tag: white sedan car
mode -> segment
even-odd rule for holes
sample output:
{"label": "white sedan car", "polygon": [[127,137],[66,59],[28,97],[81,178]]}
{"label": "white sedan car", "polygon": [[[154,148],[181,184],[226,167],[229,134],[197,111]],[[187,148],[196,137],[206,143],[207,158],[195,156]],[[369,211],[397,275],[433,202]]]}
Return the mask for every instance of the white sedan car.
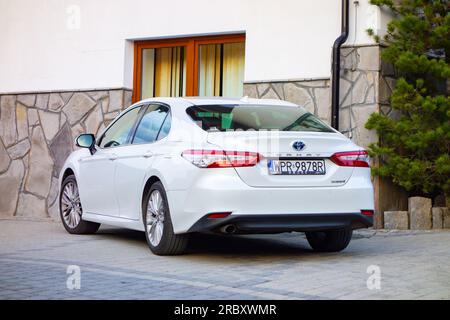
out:
{"label": "white sedan car", "polygon": [[351,239],[353,229],[369,227],[373,224],[374,198],[367,152],[299,106],[283,101],[250,99],[200,98],[154,98],[141,101],[127,108],[96,138],[91,134],[82,134],[75,141],[80,148],[68,157],[60,174],[60,215],[65,228],[70,234],[96,233],[101,223],[145,232],[148,244],[153,253],[161,255],[181,254],[185,249],[190,234],[196,232],[212,232],[226,234],[305,232],[310,245],[316,251],[339,251],[345,248]]}

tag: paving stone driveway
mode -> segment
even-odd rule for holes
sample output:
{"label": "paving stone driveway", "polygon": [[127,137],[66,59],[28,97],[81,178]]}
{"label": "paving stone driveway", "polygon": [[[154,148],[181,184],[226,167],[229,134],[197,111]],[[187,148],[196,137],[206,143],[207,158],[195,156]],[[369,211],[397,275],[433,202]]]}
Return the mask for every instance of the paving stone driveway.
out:
{"label": "paving stone driveway", "polygon": [[[173,257],[160,257],[150,254],[143,233],[111,228],[101,228],[97,235],[75,236],[67,234],[59,223],[38,221],[0,220],[0,299],[342,299],[450,299],[450,231],[432,232],[391,232],[367,230],[357,232],[348,248],[344,252],[330,254],[312,253],[303,234],[290,234],[255,236],[196,236],[190,245],[189,254]],[[67,281],[73,274],[66,271],[71,264],[80,267],[80,289],[68,290]],[[367,273],[368,269],[381,271],[380,289],[368,290],[367,281],[371,274]]]}

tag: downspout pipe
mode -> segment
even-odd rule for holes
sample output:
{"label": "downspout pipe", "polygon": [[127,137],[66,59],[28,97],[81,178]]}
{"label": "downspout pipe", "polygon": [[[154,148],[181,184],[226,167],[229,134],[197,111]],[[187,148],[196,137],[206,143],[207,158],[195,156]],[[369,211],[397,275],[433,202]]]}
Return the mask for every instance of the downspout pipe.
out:
{"label": "downspout pipe", "polygon": [[331,102],[331,124],[334,129],[339,130],[339,117],[340,83],[340,73],[341,67],[340,62],[341,58],[340,53],[341,46],[345,43],[348,37],[349,31],[349,0],[342,0],[341,27],[341,32],[340,36],[336,39],[333,45],[332,54],[332,76],[331,93],[332,97]]}

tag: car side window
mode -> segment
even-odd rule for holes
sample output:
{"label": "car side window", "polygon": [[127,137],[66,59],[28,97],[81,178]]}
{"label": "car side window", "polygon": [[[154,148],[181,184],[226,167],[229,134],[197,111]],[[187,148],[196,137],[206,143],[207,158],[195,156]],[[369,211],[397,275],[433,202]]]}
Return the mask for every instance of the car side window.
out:
{"label": "car side window", "polygon": [[167,136],[170,130],[171,126],[171,119],[170,112],[165,119],[158,136],[157,139],[158,140],[162,139]]}
{"label": "car side window", "polygon": [[120,117],[103,135],[98,145],[102,148],[107,148],[119,146],[127,143],[130,133],[138,117],[140,106],[132,109]]}
{"label": "car side window", "polygon": [[[135,144],[150,143],[155,141],[161,138],[161,132],[163,128],[163,122],[165,125],[165,120],[170,117],[169,112],[169,108],[165,106],[161,105],[149,105],[142,118],[136,130],[132,143]],[[168,132],[167,128],[164,128],[164,132]]]}

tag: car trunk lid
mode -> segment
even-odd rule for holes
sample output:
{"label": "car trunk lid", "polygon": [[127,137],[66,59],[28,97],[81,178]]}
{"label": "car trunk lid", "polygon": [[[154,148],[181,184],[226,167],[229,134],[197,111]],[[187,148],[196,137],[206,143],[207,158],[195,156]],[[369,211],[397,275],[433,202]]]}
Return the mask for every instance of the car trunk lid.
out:
{"label": "car trunk lid", "polygon": [[[250,167],[236,167],[235,169],[240,178],[248,185],[254,187],[330,187],[344,185],[352,175],[353,167],[339,166],[329,159],[335,152],[359,150],[360,148],[342,135],[335,132],[326,133],[310,132],[257,131],[235,131],[231,132],[208,132],[207,141],[227,151],[244,151],[257,152],[264,157],[257,165]],[[325,174],[305,175],[278,175],[270,174],[268,168],[270,160],[313,160],[324,161],[325,167]],[[305,147],[299,151],[295,150],[293,146],[294,142],[301,142]]]}

